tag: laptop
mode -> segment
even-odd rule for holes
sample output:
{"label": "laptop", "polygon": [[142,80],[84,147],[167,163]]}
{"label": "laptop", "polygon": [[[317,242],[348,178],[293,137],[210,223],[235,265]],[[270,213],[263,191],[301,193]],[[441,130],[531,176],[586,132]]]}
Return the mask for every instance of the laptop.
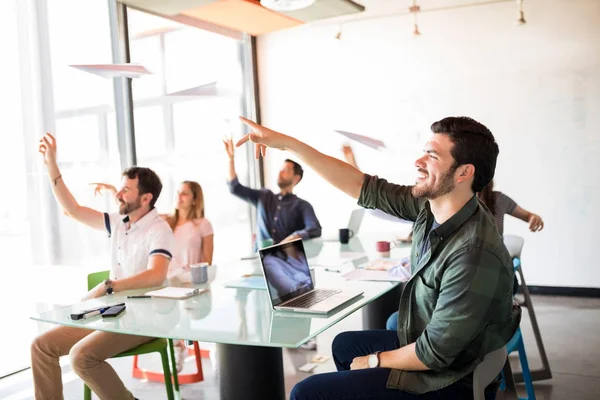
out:
{"label": "laptop", "polygon": [[[347,227],[351,231],[349,236],[353,237],[357,235],[363,219],[365,212],[365,208],[360,208],[352,211]],[[328,233],[322,237],[322,241],[339,241],[339,232],[337,231],[334,233]]]}
{"label": "laptop", "polygon": [[343,304],[361,295],[364,291],[358,290],[328,289],[315,289],[301,238],[296,240],[264,248],[258,251],[263,271],[267,289],[273,309],[306,313],[321,314],[326,314]]}

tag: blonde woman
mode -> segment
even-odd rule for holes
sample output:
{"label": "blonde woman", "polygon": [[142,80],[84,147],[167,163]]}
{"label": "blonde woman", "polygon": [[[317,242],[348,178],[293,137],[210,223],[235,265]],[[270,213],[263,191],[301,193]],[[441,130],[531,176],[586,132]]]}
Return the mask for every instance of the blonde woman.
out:
{"label": "blonde woman", "polygon": [[[177,191],[176,203],[174,213],[161,215],[167,222],[173,231],[175,238],[175,248],[173,254],[173,259],[169,267],[168,278],[179,276],[181,280],[189,280],[189,273],[190,265],[205,262],[212,265],[214,244],[214,235],[212,225],[205,215],[203,190],[196,181],[183,181]],[[184,357],[186,349],[183,341],[177,341],[173,343],[177,346],[177,367],[179,372],[183,367]],[[95,194],[99,194],[104,190],[116,194],[116,188],[112,185],[101,183],[93,183],[95,187]]]}

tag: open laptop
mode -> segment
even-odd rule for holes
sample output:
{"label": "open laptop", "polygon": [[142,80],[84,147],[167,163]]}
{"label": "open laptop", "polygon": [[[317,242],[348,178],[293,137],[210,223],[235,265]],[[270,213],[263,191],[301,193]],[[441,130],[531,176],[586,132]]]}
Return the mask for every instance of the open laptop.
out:
{"label": "open laptop", "polygon": [[361,295],[364,291],[356,290],[328,289],[315,289],[301,238],[296,240],[264,248],[258,251],[272,307],[276,310],[283,310],[307,313],[326,314],[341,305]]}
{"label": "open laptop", "polygon": [[[351,237],[355,236],[358,234],[365,212],[365,208],[360,208],[352,211],[347,227],[351,231],[350,233]],[[329,233],[329,232],[322,236],[322,241],[339,241],[339,232],[338,231]]]}

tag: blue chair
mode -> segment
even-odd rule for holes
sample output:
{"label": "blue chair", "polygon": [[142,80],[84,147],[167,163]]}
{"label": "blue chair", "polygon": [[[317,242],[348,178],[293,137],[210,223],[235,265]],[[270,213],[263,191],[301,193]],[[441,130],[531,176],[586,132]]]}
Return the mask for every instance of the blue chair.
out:
{"label": "blue chair", "polygon": [[[536,400],[533,382],[527,358],[524,344],[520,328],[519,327],[511,339],[507,344],[507,353],[510,354],[515,351],[518,351],[519,359],[521,366],[523,381],[525,385],[527,394],[527,398],[519,398],[519,400]],[[513,259],[513,265],[515,273],[520,272],[521,264],[520,257],[524,241],[521,237],[509,235],[505,237],[505,243],[508,250]],[[502,391],[506,386],[504,376],[501,386]]]}

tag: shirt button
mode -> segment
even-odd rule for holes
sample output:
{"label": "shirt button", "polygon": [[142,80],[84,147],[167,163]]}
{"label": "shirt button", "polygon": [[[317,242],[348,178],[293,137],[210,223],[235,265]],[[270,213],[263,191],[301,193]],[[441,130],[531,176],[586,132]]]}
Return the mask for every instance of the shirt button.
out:
{"label": "shirt button", "polygon": [[280,209],[282,208],[279,206],[277,206],[278,211]]}
{"label": "shirt button", "polygon": [[282,200],[282,196],[278,196],[278,199],[281,200]]}
{"label": "shirt button", "polygon": [[274,221],[277,221],[278,219],[278,217],[274,217]]}
{"label": "shirt button", "polygon": [[272,229],[272,232],[275,233],[276,231],[276,229]]}

